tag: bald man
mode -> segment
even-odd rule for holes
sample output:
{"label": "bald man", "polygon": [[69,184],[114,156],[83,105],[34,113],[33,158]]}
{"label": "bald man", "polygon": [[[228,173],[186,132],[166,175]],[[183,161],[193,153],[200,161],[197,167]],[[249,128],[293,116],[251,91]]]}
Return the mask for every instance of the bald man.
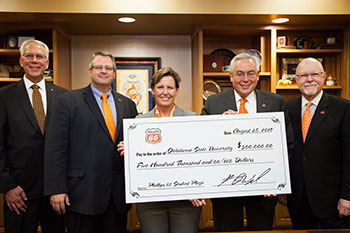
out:
{"label": "bald man", "polygon": [[302,96],[287,103],[287,109],[293,126],[295,147],[290,162],[290,168],[292,188],[292,194],[287,196],[287,202],[290,215],[294,229],[341,228],[350,228],[350,139],[350,102],[344,99],[331,95],[326,94],[322,89],[326,77],[326,73],[323,68],[322,64],[316,59],[312,58],[306,58],[299,63],[296,72],[296,81]]}

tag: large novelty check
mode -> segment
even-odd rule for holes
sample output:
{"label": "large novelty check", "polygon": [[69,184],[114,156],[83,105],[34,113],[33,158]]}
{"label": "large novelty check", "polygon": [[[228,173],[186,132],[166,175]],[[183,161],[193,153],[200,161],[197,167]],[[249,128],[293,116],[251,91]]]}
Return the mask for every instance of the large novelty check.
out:
{"label": "large novelty check", "polygon": [[124,119],[125,161],[126,193],[126,202],[129,203],[180,200],[199,198],[207,198],[291,193],[288,163],[288,159],[284,117],[284,113],[280,112],[269,113],[226,115],[198,116],[162,118],[150,118]]}

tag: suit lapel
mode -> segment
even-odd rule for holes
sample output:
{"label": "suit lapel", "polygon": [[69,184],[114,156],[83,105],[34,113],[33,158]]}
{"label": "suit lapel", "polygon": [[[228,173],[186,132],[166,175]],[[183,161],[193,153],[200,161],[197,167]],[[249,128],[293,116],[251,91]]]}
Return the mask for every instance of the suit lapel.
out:
{"label": "suit lapel", "polygon": [[98,121],[98,122],[104,131],[111,141],[112,141],[110,134],[104,119],[103,114],[102,114],[94,96],[91,89],[90,85],[83,89],[83,93],[86,101],[89,107],[94,114]]}
{"label": "suit lapel", "polygon": [[54,89],[54,85],[53,85],[45,80],[46,89],[47,103],[47,107],[45,121],[45,134],[48,125],[49,119],[53,110],[54,109],[52,109],[54,105],[53,103],[55,98],[55,94],[56,94]]}
{"label": "suit lapel", "polygon": [[260,90],[255,90],[256,96],[257,106],[257,113],[262,112],[269,112],[270,110],[270,104],[268,97],[267,99],[263,92],[259,91]]}
{"label": "suit lapel", "polygon": [[226,95],[223,102],[225,109],[225,111],[229,109],[234,109],[232,110],[237,111],[236,100],[235,101],[234,89],[231,90],[233,91],[226,92]]}
{"label": "suit lapel", "polygon": [[123,112],[123,104],[121,99],[116,92],[112,90],[112,93],[113,95],[116,108],[117,116],[116,134],[116,140],[118,137],[119,133],[121,133],[123,131],[122,126],[122,121],[124,113]]}
{"label": "suit lapel", "polygon": [[301,118],[301,98],[300,96],[288,110],[291,120],[293,128],[294,133],[295,132],[297,140],[298,143],[302,145],[303,143],[302,135]]}
{"label": "suit lapel", "polygon": [[149,113],[145,113],[150,115],[147,117],[155,117],[155,108],[153,108]]}
{"label": "suit lapel", "polygon": [[40,128],[35,116],[34,111],[30,102],[27,91],[26,91],[23,79],[22,80],[18,82],[14,91],[18,102],[23,109],[30,122],[31,122],[33,126],[37,131],[39,133],[42,135]]}
{"label": "suit lapel", "polygon": [[174,108],[173,116],[184,116],[184,111],[180,108],[175,105],[175,110]]}
{"label": "suit lapel", "polygon": [[311,122],[307,135],[305,142],[306,145],[311,139],[313,135],[317,130],[317,129],[326,117],[327,117],[329,108],[329,101],[328,97],[326,93],[324,93],[317,107]]}

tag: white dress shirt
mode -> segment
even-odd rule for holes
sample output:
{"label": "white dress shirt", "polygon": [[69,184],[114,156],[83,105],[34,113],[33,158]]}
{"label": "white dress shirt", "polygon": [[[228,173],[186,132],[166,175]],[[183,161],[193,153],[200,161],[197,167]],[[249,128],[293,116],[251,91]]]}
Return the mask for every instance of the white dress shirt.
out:
{"label": "white dress shirt", "polygon": [[[46,90],[45,79],[43,78],[39,83],[35,83],[39,86],[39,89],[38,89],[41,95],[42,100],[45,114],[46,116],[47,110],[47,101]],[[32,85],[35,84],[28,79],[24,76],[23,78],[25,86],[30,102],[33,108],[33,106],[32,96],[33,92]]]}
{"label": "white dress shirt", "polygon": [[[257,113],[257,106],[256,95],[255,91],[252,91],[246,98],[247,102],[245,104],[245,108],[247,109],[248,113]],[[242,97],[234,90],[235,100],[236,100],[237,112],[240,108],[240,100]]]}
{"label": "white dress shirt", "polygon": [[[321,92],[311,101],[309,101],[313,103],[312,104],[310,108],[310,109],[312,116],[313,117],[317,107],[321,99],[323,94],[323,90],[321,90]],[[303,114],[307,107],[307,103],[310,102],[303,96],[302,95],[301,104],[301,116],[302,118]]]}

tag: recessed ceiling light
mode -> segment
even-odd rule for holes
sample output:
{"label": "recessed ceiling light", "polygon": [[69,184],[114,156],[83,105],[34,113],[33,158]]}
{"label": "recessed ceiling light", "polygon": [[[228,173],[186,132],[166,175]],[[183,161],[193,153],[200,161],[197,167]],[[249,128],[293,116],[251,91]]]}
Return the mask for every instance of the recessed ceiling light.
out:
{"label": "recessed ceiling light", "polygon": [[275,23],[284,23],[289,21],[289,18],[275,18],[277,19],[273,19],[272,22]]}
{"label": "recessed ceiling light", "polygon": [[127,23],[131,23],[136,21],[136,19],[131,17],[122,17],[117,20],[120,22]]}

